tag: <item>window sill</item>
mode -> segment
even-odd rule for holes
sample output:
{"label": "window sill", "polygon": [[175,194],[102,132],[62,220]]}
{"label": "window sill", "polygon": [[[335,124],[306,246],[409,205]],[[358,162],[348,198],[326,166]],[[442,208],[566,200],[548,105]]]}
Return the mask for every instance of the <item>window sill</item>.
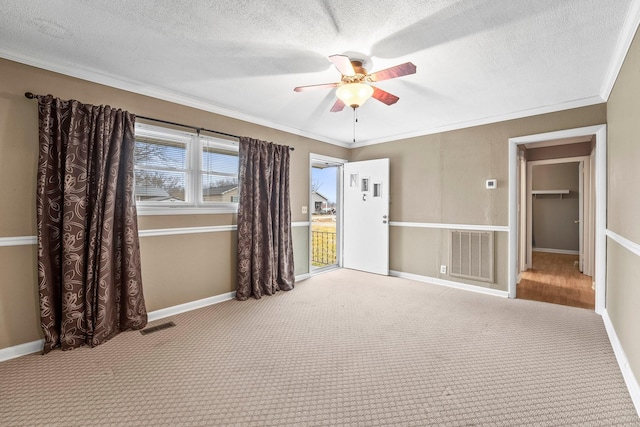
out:
{"label": "window sill", "polygon": [[233,214],[237,213],[237,205],[229,204],[223,204],[220,206],[161,206],[145,206],[137,205],[137,212],[138,216],[165,215],[189,215],[212,214]]}

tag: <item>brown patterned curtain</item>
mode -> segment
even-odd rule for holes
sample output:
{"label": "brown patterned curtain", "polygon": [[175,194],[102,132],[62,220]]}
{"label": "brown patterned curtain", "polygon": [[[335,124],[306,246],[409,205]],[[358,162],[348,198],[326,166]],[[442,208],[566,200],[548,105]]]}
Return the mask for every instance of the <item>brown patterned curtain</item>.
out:
{"label": "brown patterned curtain", "polygon": [[38,97],[39,113],[39,155],[37,191],[38,268],[41,323],[45,336],[44,354],[59,346],[65,351],[84,345],[97,346],[123,330],[144,328],[147,318],[142,289],[137,220],[134,196],[134,115],[106,106],[85,105],[73,100],[66,102],[48,95]]}
{"label": "brown patterned curtain", "polygon": [[293,289],[295,280],[291,230],[291,218],[289,188],[289,170],[290,152],[289,147],[244,137],[240,139],[239,162],[240,198],[238,210],[238,269],[236,299],[243,301],[251,296],[257,299],[264,295],[271,295],[280,290],[287,291]]}

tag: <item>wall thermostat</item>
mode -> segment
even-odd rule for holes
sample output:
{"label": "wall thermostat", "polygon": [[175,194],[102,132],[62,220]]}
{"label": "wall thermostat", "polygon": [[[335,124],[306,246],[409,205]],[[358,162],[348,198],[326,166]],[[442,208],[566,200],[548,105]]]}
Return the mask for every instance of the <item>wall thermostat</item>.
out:
{"label": "wall thermostat", "polygon": [[488,179],[490,180],[486,180],[486,189],[495,189],[497,186],[497,180],[495,179]]}

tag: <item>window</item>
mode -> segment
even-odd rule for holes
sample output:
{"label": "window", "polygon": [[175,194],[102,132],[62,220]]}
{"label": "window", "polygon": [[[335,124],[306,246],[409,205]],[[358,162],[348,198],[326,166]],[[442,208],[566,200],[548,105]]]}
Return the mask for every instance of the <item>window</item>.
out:
{"label": "window", "polygon": [[369,179],[368,177],[366,178],[362,178],[361,183],[361,191],[364,192],[369,192]]}
{"label": "window", "polygon": [[382,197],[381,190],[382,183],[376,182],[374,183],[373,184],[373,197]]}
{"label": "window", "polygon": [[200,137],[201,145],[200,143],[202,172],[201,173],[201,188],[200,192],[201,200],[205,202],[220,202],[237,203],[239,198],[238,173],[238,155],[237,151],[229,151],[229,146],[207,137]]}
{"label": "window", "polygon": [[202,136],[192,132],[179,131],[143,124],[136,124],[135,171],[135,196],[140,212],[166,212],[162,209],[171,208],[173,213],[191,213],[195,207],[199,212],[209,210],[213,212],[236,212],[239,198],[238,175],[238,148],[237,143],[209,136]]}

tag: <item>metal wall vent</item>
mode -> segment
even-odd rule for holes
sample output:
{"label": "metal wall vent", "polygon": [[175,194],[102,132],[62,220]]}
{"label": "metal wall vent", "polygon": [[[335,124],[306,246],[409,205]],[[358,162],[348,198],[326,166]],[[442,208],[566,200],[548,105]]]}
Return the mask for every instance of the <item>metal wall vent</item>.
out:
{"label": "metal wall vent", "polygon": [[494,282],[494,231],[475,231],[451,230],[450,255],[450,275],[452,276],[488,282]]}

